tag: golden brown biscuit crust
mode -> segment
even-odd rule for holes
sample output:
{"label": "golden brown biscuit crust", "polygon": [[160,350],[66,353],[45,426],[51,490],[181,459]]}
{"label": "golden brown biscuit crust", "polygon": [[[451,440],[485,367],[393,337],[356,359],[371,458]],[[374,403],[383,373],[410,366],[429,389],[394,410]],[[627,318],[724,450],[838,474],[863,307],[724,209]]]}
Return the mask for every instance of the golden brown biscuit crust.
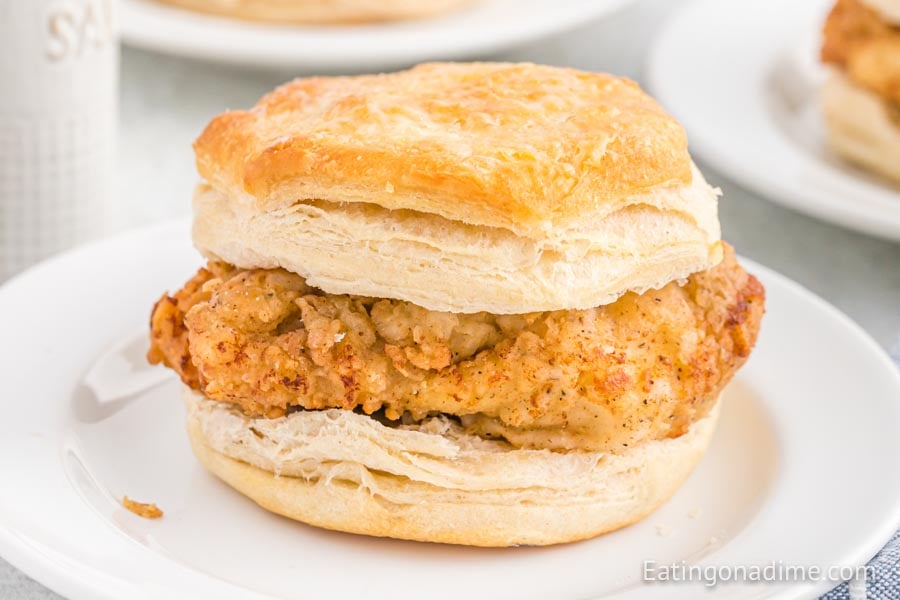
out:
{"label": "golden brown biscuit crust", "polygon": [[[189,436],[196,458],[205,468],[267,510],[319,527],[367,535],[478,546],[549,545],[589,538],[630,524],[646,516],[671,497],[704,454],[715,430],[718,409],[696,423],[681,437],[650,442],[618,453],[565,453],[514,449],[481,440],[467,443],[448,431],[398,431],[346,411],[329,415],[327,431],[308,424],[320,415],[311,412],[295,413],[285,419],[244,422],[240,418],[221,422],[223,410],[208,410],[215,404],[190,391],[185,394]],[[283,427],[289,439],[280,439],[275,430]],[[303,431],[299,440],[292,434]]]}
{"label": "golden brown biscuit crust", "polygon": [[685,134],[680,125],[631,81],[607,75],[531,64],[470,63],[466,64],[426,64],[407,71],[385,75],[298,79],[265,96],[252,110],[227,112],[214,119],[195,143],[198,171],[215,187],[243,206],[268,210],[306,199],[373,203],[391,209],[411,209],[466,223],[506,228],[525,236],[540,237],[555,226],[620,208],[624,198],[663,187],[690,183],[692,175]]}

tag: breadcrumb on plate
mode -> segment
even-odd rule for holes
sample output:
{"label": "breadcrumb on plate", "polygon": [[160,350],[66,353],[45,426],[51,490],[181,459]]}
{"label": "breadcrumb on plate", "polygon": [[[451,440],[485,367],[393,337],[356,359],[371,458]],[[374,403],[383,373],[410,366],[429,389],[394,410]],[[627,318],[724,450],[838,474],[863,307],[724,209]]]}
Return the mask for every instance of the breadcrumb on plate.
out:
{"label": "breadcrumb on plate", "polygon": [[141,517],[149,519],[157,519],[162,517],[164,513],[155,503],[141,503],[124,496],[121,503],[129,511]]}

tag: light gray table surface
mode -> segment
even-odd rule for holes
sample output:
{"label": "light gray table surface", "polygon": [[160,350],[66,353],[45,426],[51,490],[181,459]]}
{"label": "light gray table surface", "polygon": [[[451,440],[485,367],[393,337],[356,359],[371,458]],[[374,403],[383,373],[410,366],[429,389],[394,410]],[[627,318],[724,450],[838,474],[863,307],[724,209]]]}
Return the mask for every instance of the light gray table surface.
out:
{"label": "light gray table surface", "polygon": [[[191,143],[211,117],[226,109],[248,107],[274,86],[299,74],[230,68],[127,49],[122,50],[122,82],[117,192],[109,220],[110,231],[134,227],[189,214],[189,201],[195,176]],[[712,185],[718,185],[725,192],[719,206],[724,236],[739,252],[790,277],[846,312],[885,347],[900,342],[900,244],[877,240],[794,213],[730,182],[727,178],[699,162]],[[612,17],[582,26],[577,30],[510,52],[485,58],[529,61],[607,71],[641,80],[644,55],[657,27],[679,2],[668,0],[639,0]],[[58,599],[57,595],[0,559],[0,600]]]}

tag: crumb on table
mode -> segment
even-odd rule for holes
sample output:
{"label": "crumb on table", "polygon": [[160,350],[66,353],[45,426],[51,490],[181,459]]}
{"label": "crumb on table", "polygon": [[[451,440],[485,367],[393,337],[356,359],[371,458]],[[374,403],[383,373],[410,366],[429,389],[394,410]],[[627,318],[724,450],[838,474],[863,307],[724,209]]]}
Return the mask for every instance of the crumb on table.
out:
{"label": "crumb on table", "polygon": [[144,518],[151,519],[157,519],[163,516],[163,512],[155,503],[141,503],[124,496],[122,500],[122,504],[126,509],[135,514]]}

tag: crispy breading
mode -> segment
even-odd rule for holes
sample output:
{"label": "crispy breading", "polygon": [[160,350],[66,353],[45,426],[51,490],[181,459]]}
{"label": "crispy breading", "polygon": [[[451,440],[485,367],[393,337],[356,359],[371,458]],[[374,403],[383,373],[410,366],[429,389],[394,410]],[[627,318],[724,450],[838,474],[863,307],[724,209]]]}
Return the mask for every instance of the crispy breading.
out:
{"label": "crispy breading", "polygon": [[900,104],[900,29],[884,21],[878,13],[857,0],[838,0],[826,19],[823,32],[824,40],[821,55],[823,61],[834,64],[844,70],[852,81],[884,98],[888,102]]}
{"label": "crispy breading", "polygon": [[227,277],[234,268],[222,263],[211,262],[206,268],[201,269],[173,296],[164,294],[153,307],[150,324],[151,336],[151,347],[147,357],[152,364],[165,363],[177,372],[185,384],[190,385],[197,380],[198,376],[196,369],[191,361],[188,346],[187,329],[184,323],[184,313],[193,306],[209,299],[210,294],[202,289],[204,284],[211,279]]}
{"label": "crispy breading", "polygon": [[358,409],[370,414],[381,409],[388,419],[421,418],[434,411],[459,416],[470,432],[503,437],[516,446],[617,451],[645,440],[679,436],[710,409],[724,385],[751,352],[764,310],[764,289],[738,265],[729,246],[723,262],[711,270],[693,275],[682,287],[675,282],[642,295],[630,293],[609,305],[586,310],[567,310],[519,315],[437,313],[403,301],[326,294],[307,285],[301,277],[282,270],[236,270],[213,263],[173,297],[162,298],[153,313],[151,361],[170,365],[188,385],[215,400],[239,404],[248,414],[278,417],[294,407]]}

